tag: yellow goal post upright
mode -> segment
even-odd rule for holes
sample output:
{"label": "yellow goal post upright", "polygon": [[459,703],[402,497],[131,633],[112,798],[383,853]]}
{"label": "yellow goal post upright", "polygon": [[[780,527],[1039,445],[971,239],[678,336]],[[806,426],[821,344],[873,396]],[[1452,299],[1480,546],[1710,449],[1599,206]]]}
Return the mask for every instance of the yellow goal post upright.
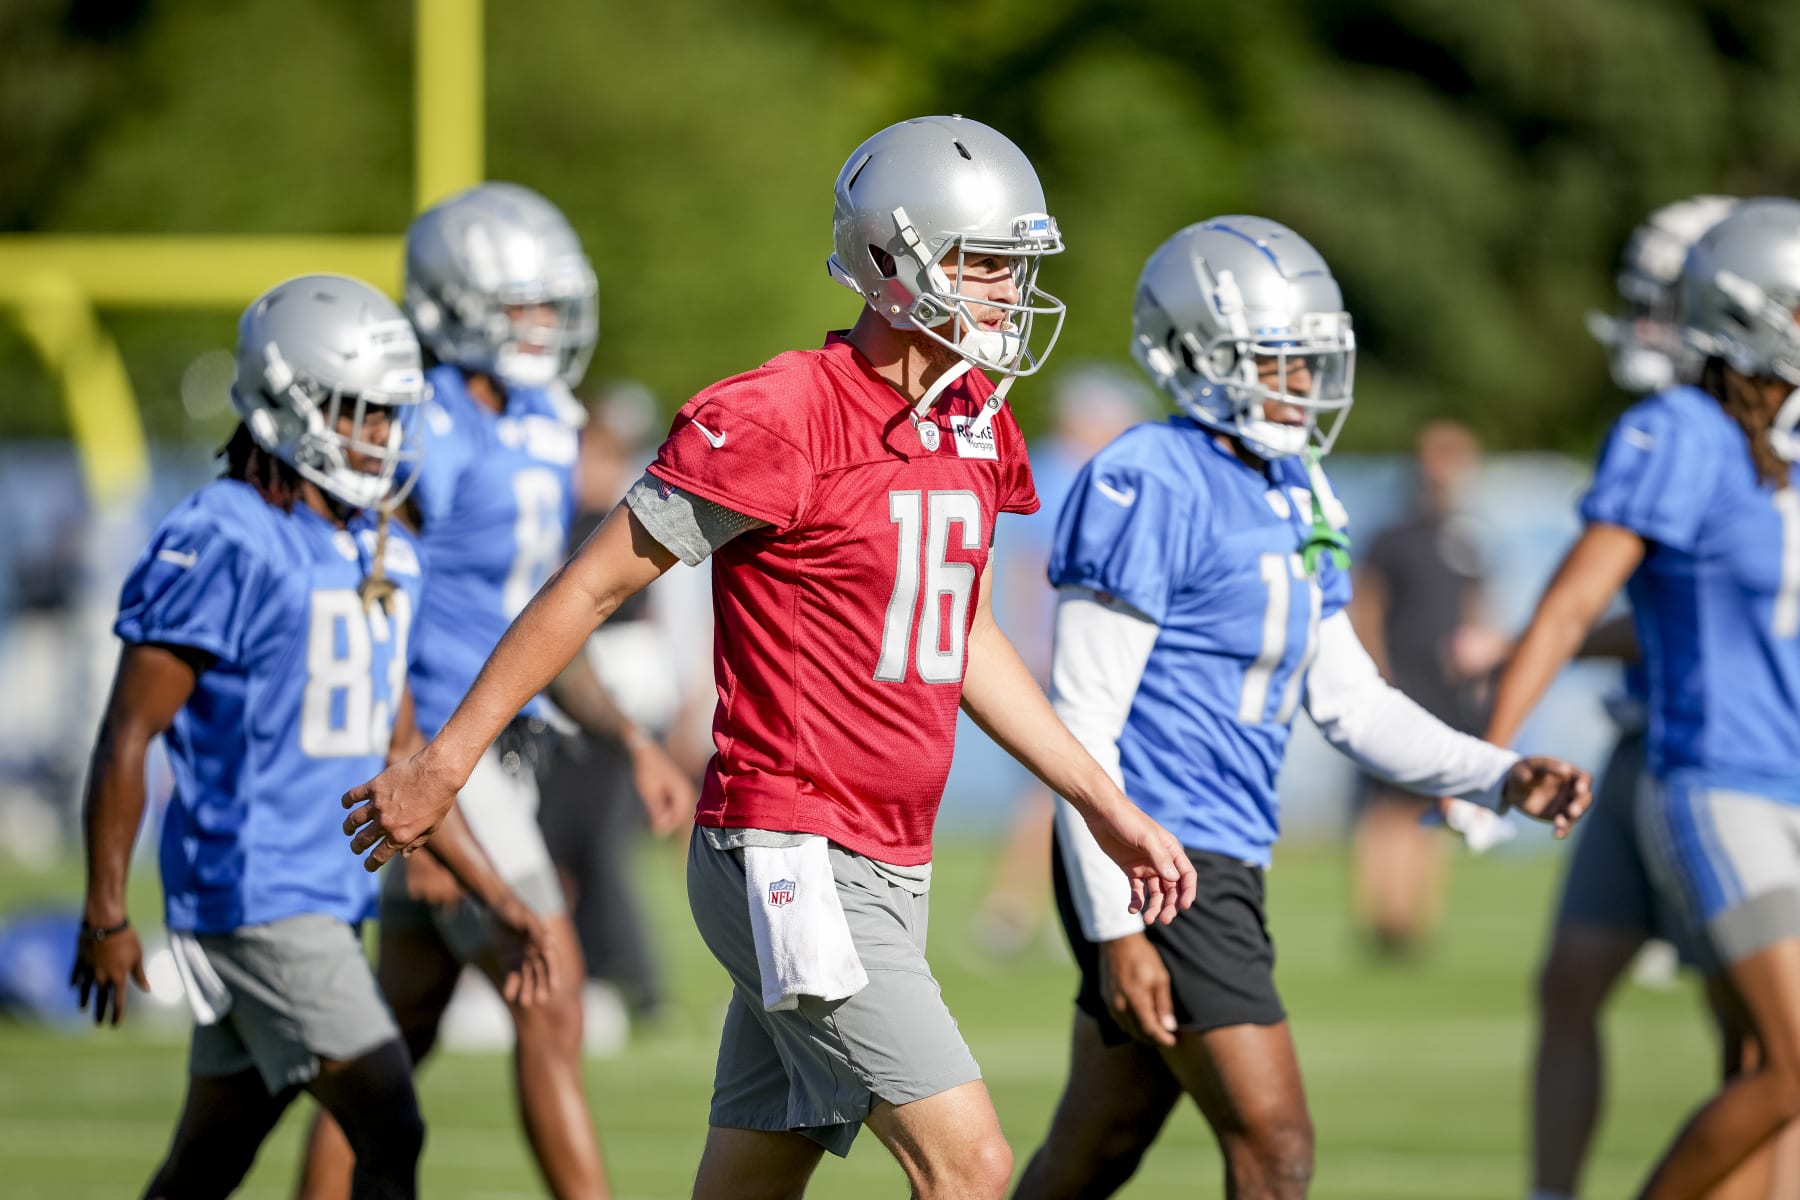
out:
{"label": "yellow goal post upright", "polygon": [[[86,490],[97,511],[108,512],[136,503],[148,483],[148,455],[141,413],[119,353],[97,316],[97,308],[239,308],[282,279],[315,271],[354,275],[398,294],[402,246],[398,234],[343,236],[141,236],[22,234],[0,236],[0,310],[12,319],[57,385],[76,445]],[[416,210],[483,178],[485,145],[483,0],[414,0],[414,198]]]}

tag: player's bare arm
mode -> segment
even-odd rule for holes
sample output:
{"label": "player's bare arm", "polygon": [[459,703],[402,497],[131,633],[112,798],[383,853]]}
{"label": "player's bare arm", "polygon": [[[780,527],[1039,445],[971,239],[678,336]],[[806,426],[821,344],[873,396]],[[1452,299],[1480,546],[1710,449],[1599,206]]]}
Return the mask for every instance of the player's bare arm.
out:
{"label": "player's bare arm", "polygon": [[351,810],[343,826],[357,854],[368,850],[367,869],[376,870],[396,852],[422,845],[443,819],[480,756],[513,716],[575,657],[589,635],[629,597],[671,568],[677,560],[621,505],[547,582],[510,626],[448,722],[419,753],[346,794],[342,803]]}
{"label": "player's bare arm", "polygon": [[71,979],[84,1009],[92,996],[95,1021],[116,1024],[125,1016],[127,979],[148,991],[141,945],[127,918],[126,887],[130,857],[145,804],[144,763],[150,740],[167,729],[192,692],[204,656],[159,645],[128,645],[122,652],[105,718],[93,753],[84,812],[87,882],[81,930]]}
{"label": "player's bare arm", "polygon": [[1486,739],[1500,745],[1509,744],[1556,674],[1571,660],[1608,604],[1643,559],[1646,543],[1635,533],[1615,524],[1591,523],[1566,556],[1541,599],[1532,620],[1500,676],[1486,733]]}
{"label": "player's bare arm", "polygon": [[991,562],[980,579],[977,606],[968,640],[968,665],[963,686],[962,709],[997,743],[1080,812],[1105,852],[1132,879],[1132,911],[1141,912],[1146,923],[1173,922],[1176,912],[1192,905],[1197,885],[1194,869],[1176,839],[1136,808],[1061,722],[991,613]]}

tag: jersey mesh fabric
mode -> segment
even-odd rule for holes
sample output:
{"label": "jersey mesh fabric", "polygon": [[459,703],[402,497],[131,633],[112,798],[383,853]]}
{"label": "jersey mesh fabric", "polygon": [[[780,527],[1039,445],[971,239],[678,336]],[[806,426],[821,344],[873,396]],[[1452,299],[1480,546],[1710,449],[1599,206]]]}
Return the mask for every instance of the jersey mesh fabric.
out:
{"label": "jersey mesh fabric", "polygon": [[937,430],[922,437],[905,399],[879,378],[841,335],[833,334],[822,350],[792,352],[698,394],[678,414],[649,473],[677,488],[767,524],[728,541],[713,557],[717,753],[710,763],[696,819],[703,826],[816,832],[871,858],[908,867],[929,861],[931,832],[952,752],[968,634],[998,512],[1033,512],[1038,505],[1021,436],[1008,410],[994,414],[991,442],[960,434],[993,391],[985,377],[972,372],[945,393],[927,419]]}

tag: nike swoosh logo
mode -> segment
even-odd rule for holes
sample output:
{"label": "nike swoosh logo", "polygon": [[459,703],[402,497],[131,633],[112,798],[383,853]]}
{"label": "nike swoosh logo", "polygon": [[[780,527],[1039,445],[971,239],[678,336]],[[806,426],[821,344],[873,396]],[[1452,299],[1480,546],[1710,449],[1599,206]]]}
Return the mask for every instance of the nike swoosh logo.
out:
{"label": "nike swoosh logo", "polygon": [[1133,487],[1125,490],[1121,490],[1112,486],[1102,479],[1097,478],[1093,481],[1095,488],[1108,498],[1123,507],[1130,507],[1134,504],[1137,497],[1137,489]]}
{"label": "nike swoosh logo", "polygon": [[1630,426],[1622,426],[1621,435],[1626,442],[1638,448],[1645,450],[1654,449],[1655,439],[1649,432]]}
{"label": "nike swoosh logo", "polygon": [[156,555],[157,560],[171,563],[185,569],[193,567],[198,561],[197,551],[183,553],[175,550],[165,548],[158,551]]}
{"label": "nike swoosh logo", "polygon": [[691,420],[691,424],[700,431],[713,448],[722,448],[728,436],[728,431],[722,432],[716,434],[702,425],[696,420]]}

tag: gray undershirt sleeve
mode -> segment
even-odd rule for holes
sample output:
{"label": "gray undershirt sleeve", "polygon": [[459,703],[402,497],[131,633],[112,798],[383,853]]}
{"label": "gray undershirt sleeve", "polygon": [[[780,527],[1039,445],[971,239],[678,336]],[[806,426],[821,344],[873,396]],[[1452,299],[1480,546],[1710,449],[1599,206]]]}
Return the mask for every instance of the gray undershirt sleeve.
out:
{"label": "gray undershirt sleeve", "polygon": [[627,491],[624,501],[646,530],[662,545],[688,566],[697,565],[738,535],[768,525],[763,521],[686,492],[646,473]]}

